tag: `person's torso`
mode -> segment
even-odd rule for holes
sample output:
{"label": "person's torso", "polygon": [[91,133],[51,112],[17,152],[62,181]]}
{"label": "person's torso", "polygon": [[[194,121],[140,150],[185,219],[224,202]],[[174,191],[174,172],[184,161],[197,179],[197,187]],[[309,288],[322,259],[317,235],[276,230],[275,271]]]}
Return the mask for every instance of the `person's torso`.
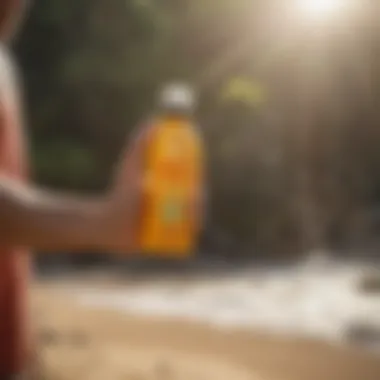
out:
{"label": "person's torso", "polygon": [[[0,378],[7,375],[17,373],[24,370],[28,362],[32,334],[30,328],[28,287],[30,272],[30,256],[27,250],[21,247],[13,247],[3,244],[0,239],[0,364]],[[14,72],[15,68],[5,48],[0,46],[0,175],[12,178],[19,181],[26,181],[27,173],[24,139],[24,134],[22,122],[23,116],[20,109],[20,103],[16,76]]]}
{"label": "person's torso", "polygon": [[[11,177],[17,180],[25,181],[27,177],[22,126],[22,116],[19,109],[17,89],[13,72],[13,65],[7,52],[4,48],[0,47],[0,69],[2,73],[0,77],[0,175]],[[29,256],[25,249],[18,247],[10,247],[2,244],[0,239],[0,308],[4,304],[4,300],[9,298],[9,293],[16,297],[24,292],[25,287],[29,274]]]}

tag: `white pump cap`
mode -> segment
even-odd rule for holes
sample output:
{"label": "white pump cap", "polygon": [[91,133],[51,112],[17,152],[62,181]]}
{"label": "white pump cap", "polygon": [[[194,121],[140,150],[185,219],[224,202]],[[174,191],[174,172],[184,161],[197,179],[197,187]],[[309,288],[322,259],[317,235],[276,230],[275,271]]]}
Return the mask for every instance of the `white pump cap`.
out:
{"label": "white pump cap", "polygon": [[163,88],[159,95],[159,102],[162,107],[167,108],[172,108],[186,110],[190,110],[194,108],[195,104],[195,96],[194,92],[191,87],[185,84],[177,83],[173,83],[168,85]]}

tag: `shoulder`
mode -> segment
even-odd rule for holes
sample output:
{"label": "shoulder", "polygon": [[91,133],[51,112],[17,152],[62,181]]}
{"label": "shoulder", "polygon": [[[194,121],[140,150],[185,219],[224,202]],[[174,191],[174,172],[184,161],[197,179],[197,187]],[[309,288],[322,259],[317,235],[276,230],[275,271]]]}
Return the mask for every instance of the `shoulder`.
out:
{"label": "shoulder", "polygon": [[8,78],[14,80],[15,80],[17,76],[16,71],[16,66],[12,56],[10,52],[7,47],[6,47],[0,43],[0,68],[1,72],[0,73],[1,77],[0,79]]}
{"label": "shoulder", "polygon": [[15,101],[18,96],[18,73],[14,62],[12,56],[9,51],[6,47],[0,44],[0,98],[3,103],[6,100]]}

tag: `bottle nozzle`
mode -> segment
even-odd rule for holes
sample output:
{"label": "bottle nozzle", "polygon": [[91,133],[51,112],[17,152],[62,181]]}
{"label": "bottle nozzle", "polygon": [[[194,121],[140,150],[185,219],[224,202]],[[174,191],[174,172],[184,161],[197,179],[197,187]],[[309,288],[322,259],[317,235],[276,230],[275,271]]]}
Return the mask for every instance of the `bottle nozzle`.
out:
{"label": "bottle nozzle", "polygon": [[195,96],[193,90],[188,86],[184,84],[172,84],[163,88],[160,94],[159,99],[160,106],[166,109],[172,109],[176,110],[189,111],[193,110],[195,103]]}

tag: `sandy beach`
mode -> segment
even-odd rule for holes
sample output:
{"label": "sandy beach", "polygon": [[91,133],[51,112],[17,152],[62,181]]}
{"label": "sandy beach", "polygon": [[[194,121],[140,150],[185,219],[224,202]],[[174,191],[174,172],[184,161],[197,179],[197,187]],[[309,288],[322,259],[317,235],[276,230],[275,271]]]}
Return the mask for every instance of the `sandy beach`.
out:
{"label": "sandy beach", "polygon": [[252,331],[227,331],[203,324],[166,317],[143,317],[124,314],[108,310],[86,307],[74,301],[72,297],[55,285],[54,281],[35,284],[33,291],[34,322],[38,337],[39,365],[46,380],[70,380],[74,379],[97,380],[204,380],[214,379],[227,380],[378,380],[380,376],[380,358],[372,353],[362,351],[357,348],[341,346],[303,339],[283,338]]}

